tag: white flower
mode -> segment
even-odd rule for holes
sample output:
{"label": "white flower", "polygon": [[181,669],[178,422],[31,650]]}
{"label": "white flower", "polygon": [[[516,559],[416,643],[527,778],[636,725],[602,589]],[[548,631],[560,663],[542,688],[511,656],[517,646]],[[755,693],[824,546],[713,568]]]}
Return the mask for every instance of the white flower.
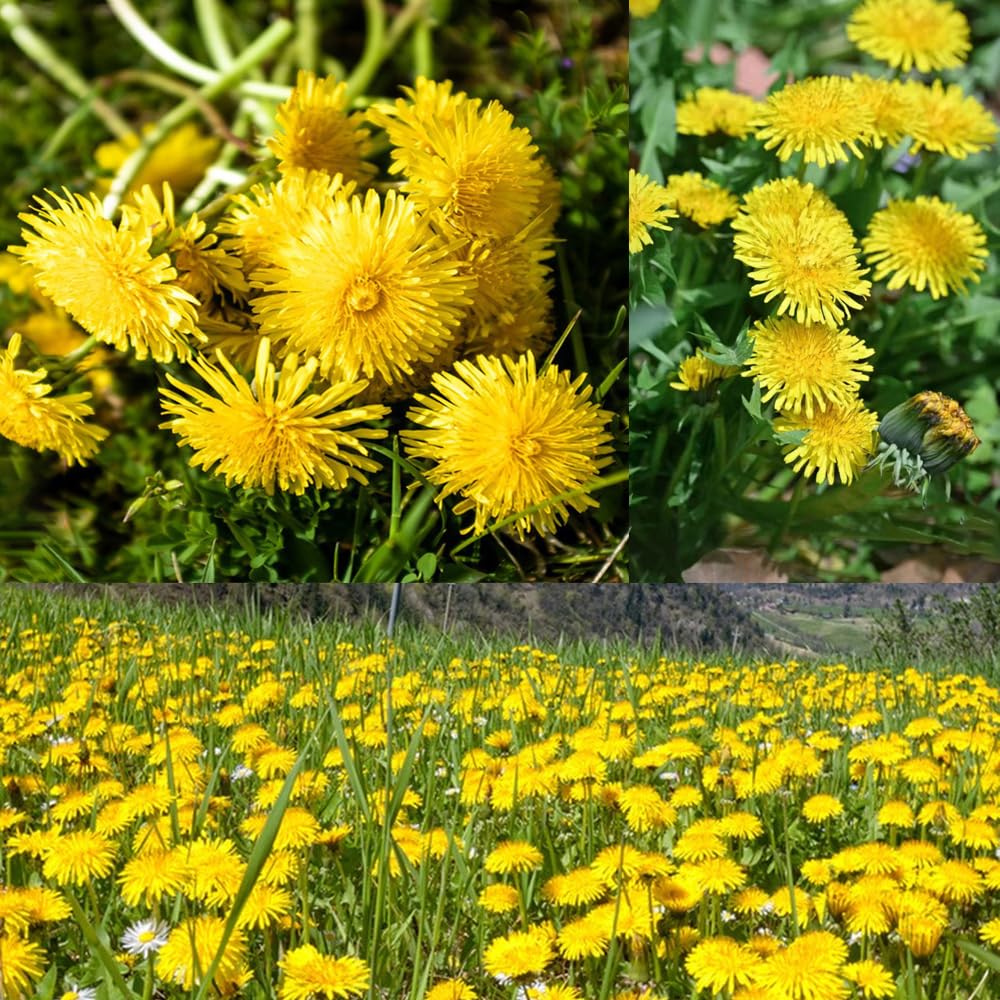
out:
{"label": "white flower", "polygon": [[96,987],[83,987],[66,982],[65,986],[66,988],[58,1000],[96,1000],[97,992]]}
{"label": "white flower", "polygon": [[145,957],[161,948],[166,944],[169,933],[169,927],[165,924],[159,922],[152,918],[148,918],[132,925],[126,930],[121,939],[121,946],[123,950],[132,955]]}
{"label": "white flower", "polygon": [[253,776],[254,772],[251,768],[241,763],[234,766],[231,772],[230,777],[231,780],[236,781],[244,779]]}

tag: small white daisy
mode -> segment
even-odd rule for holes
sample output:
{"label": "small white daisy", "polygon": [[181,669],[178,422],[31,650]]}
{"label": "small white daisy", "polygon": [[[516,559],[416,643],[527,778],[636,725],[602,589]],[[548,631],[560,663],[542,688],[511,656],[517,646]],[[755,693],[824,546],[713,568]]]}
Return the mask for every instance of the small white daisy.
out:
{"label": "small white daisy", "polygon": [[169,933],[169,927],[165,924],[159,922],[152,918],[148,918],[132,925],[126,930],[121,939],[121,946],[128,954],[145,957],[161,948],[166,944]]}
{"label": "small white daisy", "polygon": [[66,983],[64,992],[60,995],[59,1000],[96,1000],[97,992],[96,987],[81,987],[70,983]]}

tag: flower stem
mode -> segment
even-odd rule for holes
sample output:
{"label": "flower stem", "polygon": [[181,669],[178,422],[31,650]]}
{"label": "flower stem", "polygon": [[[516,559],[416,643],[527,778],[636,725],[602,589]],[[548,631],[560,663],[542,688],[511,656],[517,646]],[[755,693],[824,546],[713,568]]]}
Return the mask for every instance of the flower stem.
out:
{"label": "flower stem", "polygon": [[143,992],[143,1000],[151,1000],[153,993],[154,976],[153,967],[153,952],[149,952],[146,961],[146,974]]}
{"label": "flower stem", "polygon": [[109,104],[94,96],[93,87],[89,84],[49,46],[47,42],[31,28],[20,7],[16,2],[0,3],[0,18],[6,25],[15,44],[31,59],[71,94],[87,104],[115,137],[123,138],[131,133],[131,128]]}
{"label": "flower stem", "polygon": [[216,0],[195,0],[195,12],[200,34],[209,55],[217,67],[224,70],[230,66],[234,60],[233,52],[223,30],[220,7]]}
{"label": "flower stem", "polygon": [[[287,19],[279,19],[272,24],[249,46],[245,49],[226,71],[210,83],[205,84],[195,95],[183,101],[161,118],[154,128],[144,136],[138,148],[125,162],[114,179],[109,193],[104,201],[103,212],[109,219],[117,209],[124,195],[155,147],[171,132],[197,111],[202,101],[210,100],[230,89],[239,79],[273,53],[293,32],[293,25]],[[123,0],[113,0],[117,4]]]}
{"label": "flower stem", "polygon": [[380,67],[385,57],[384,49],[385,27],[385,12],[382,0],[363,0],[367,26],[364,49],[361,58],[348,78],[346,92],[347,100],[350,101],[366,90]]}
{"label": "flower stem", "polygon": [[425,15],[418,19],[413,31],[412,38],[413,65],[414,77],[420,77],[433,78],[434,72],[431,19]]}
{"label": "flower stem", "polygon": [[317,18],[317,5],[316,0],[296,0],[296,49],[299,67],[303,69],[315,72],[319,62],[319,34]]}

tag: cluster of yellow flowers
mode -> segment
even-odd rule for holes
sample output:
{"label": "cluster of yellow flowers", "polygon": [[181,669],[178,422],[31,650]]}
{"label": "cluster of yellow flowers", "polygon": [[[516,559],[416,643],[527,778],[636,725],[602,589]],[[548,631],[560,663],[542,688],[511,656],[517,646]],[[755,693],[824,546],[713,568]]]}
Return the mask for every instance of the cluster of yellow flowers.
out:
{"label": "cluster of yellow flowers", "polygon": [[[582,1000],[613,969],[618,1000],[652,1000],[704,990],[736,1000],[891,998],[898,975],[916,975],[953,997],[980,976],[951,957],[964,946],[1000,945],[1000,919],[990,891],[1000,886],[1000,692],[980,677],[785,663],[707,664],[643,658],[577,664],[528,645],[429,665],[429,650],[313,644],[291,636],[275,640],[214,628],[176,633],[155,624],[78,618],[59,633],[23,627],[3,644],[7,667],[0,691],[0,849],[8,863],[0,891],[0,975],[7,1000],[28,997],[50,961],[65,977],[77,971],[72,947],[57,956],[50,948],[97,918],[121,945],[116,961],[125,976],[144,957],[158,981],[192,990],[216,958],[214,985],[228,995],[256,976],[284,1000],[359,996],[373,981],[372,957],[354,954],[360,933],[351,914],[383,878],[394,900],[388,932],[405,944],[409,920],[433,922],[412,931],[439,948],[427,1000],[472,1000],[510,995],[495,988],[514,983],[536,1000]],[[239,903],[258,840],[290,774],[291,799],[248,895]],[[336,918],[325,917],[324,896],[345,900]],[[460,871],[464,891],[435,896]],[[339,955],[329,954],[330,919],[336,920]],[[226,917],[236,906],[236,920],[226,939]]]}
{"label": "cluster of yellow flowers", "polygon": [[[370,444],[386,439],[391,404],[410,400],[403,443],[431,482],[460,497],[459,511],[475,510],[474,530],[537,505],[540,509],[516,518],[514,529],[550,531],[570,514],[593,504],[584,488],[610,460],[609,414],[592,402],[585,378],[536,364],[536,355],[552,340],[551,270],[560,185],[529,135],[497,101],[486,103],[423,77],[402,98],[351,111],[344,83],[302,71],[290,97],[276,112],[277,132],[268,144],[278,176],[231,198],[225,210],[179,218],[171,185],[137,187],[113,222],[96,194],[51,194],[24,216],[23,245],[10,248],[28,270],[19,278],[96,342],[164,364],[177,361],[162,392],[163,425],[194,450],[192,462],[224,476],[229,484],[302,494],[309,487],[340,489],[380,468]],[[0,433],[28,448],[57,450],[67,462],[83,462],[95,454],[108,431],[94,422],[89,394],[54,395],[45,367],[17,368],[22,340],[14,336],[0,362]],[[379,181],[374,157],[390,147],[392,181]]]}
{"label": "cluster of yellow flowers", "polygon": [[[734,257],[749,268],[752,295],[777,304],[775,313],[749,327],[752,350],[742,373],[756,381],[765,403],[773,399],[777,410],[773,428],[785,437],[785,461],[819,482],[850,482],[876,452],[879,418],[863,404],[858,391],[873,369],[867,361],[875,352],[845,329],[852,312],[862,307],[875,282],[886,279],[889,292],[908,286],[937,298],[966,290],[968,281],[977,282],[988,255],[985,232],[973,217],[935,196],[892,199],[874,214],[859,245],[848,218],[822,189],[801,180],[807,163],[823,168],[854,159],[856,179],[879,166],[884,150],[910,137],[910,153],[961,159],[987,148],[996,140],[997,127],[990,112],[957,85],[856,75],[813,77],[785,85],[763,101],[706,86],[685,97],[676,108],[679,134],[759,140],[784,163],[798,153],[799,175],[761,183],[738,199],[698,173],[669,177],[664,186],[637,174],[631,184],[630,252],[638,252],[652,240],[647,227],[671,228],[667,219],[678,214],[705,228],[732,219]],[[968,22],[950,3],[933,0],[864,0],[848,20],[847,35],[858,47],[905,73],[915,66],[921,73],[961,66],[970,48]],[[681,364],[675,388],[697,392],[740,369],[718,365],[699,350]],[[978,442],[966,420],[955,455],[966,455]],[[858,258],[862,251],[872,272],[870,281]]]}

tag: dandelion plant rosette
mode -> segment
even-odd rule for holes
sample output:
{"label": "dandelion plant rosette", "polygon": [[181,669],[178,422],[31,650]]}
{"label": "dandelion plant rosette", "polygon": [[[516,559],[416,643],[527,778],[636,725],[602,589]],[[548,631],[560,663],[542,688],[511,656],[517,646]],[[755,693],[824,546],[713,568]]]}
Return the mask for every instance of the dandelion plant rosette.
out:
{"label": "dandelion plant rosette", "polygon": [[[995,451],[980,446],[996,437],[995,370],[1000,363],[991,308],[997,292],[996,239],[987,221],[997,206],[997,188],[982,179],[996,175],[998,127],[990,100],[993,84],[977,76],[977,39],[965,14],[946,0],[860,0],[851,10],[806,17],[804,6],[791,5],[780,46],[774,28],[749,10],[724,12],[710,25],[686,18],[680,4],[665,2],[633,26],[632,152],[644,199],[635,201],[631,244],[633,531],[636,574],[641,579],[716,579],[719,572],[772,572],[791,579],[871,579],[905,559],[944,559],[944,550],[986,560],[1000,576],[1000,521],[994,495]],[[942,400],[914,419],[935,424],[930,439],[899,429],[920,399]],[[832,56],[823,40],[839,32],[852,48]],[[752,48],[730,53],[723,39],[748,38]],[[663,38],[679,24],[686,25],[663,49]]]}
{"label": "dandelion plant rosette", "polygon": [[[127,0],[113,0],[100,61],[82,53],[75,68],[16,3],[3,8],[19,73],[35,64],[81,99],[100,75],[102,96],[33,144],[61,155],[39,172],[34,199],[19,195],[0,265],[0,379],[8,390],[0,409],[0,461],[11,466],[0,525],[26,544],[15,557],[27,578],[48,574],[151,579],[430,579],[441,573],[524,574],[530,561],[551,577],[621,575],[626,525],[621,370],[625,260],[605,253],[604,240],[626,232],[626,152],[621,145],[623,63],[602,61],[576,27],[615,24],[589,4],[559,13],[564,52],[535,65],[512,43],[510,72],[481,74],[451,50],[465,29],[476,39],[482,11],[455,11],[447,27],[419,4],[365,4],[357,28],[344,32],[338,12],[307,5],[260,28],[228,22],[210,2],[191,28],[200,38],[167,41]],[[517,359],[564,395],[540,405],[525,436],[548,457],[536,470],[526,458],[498,463],[498,481],[473,462],[474,443],[453,439],[432,451],[412,448],[420,406],[439,380],[494,358],[476,393],[484,399],[511,395],[502,359]],[[87,520],[96,537],[63,531],[70,507]],[[157,74],[121,62],[138,58],[133,42],[162,64]],[[466,66],[465,78],[447,78],[442,66]]]}

